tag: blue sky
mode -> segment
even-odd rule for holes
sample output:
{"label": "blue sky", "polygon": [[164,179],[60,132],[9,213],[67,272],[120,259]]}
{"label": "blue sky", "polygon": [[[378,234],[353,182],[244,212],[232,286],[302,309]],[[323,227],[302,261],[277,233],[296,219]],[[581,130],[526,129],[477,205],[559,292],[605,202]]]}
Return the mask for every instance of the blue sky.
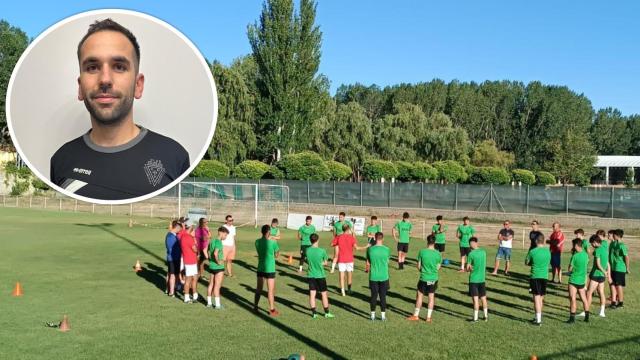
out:
{"label": "blue sky", "polygon": [[[640,11],[640,1],[490,1],[410,1],[318,0],[317,22],[323,33],[321,72],[328,75],[333,93],[340,84],[358,82],[383,86],[404,82],[417,82],[440,78],[446,80],[477,81],[506,79],[526,82],[538,80],[548,84],[566,85],[590,98],[596,109],[609,106],[618,108],[626,115],[640,112],[640,27],[637,22]],[[178,28],[192,40],[209,60],[216,59],[228,65],[236,57],[251,52],[245,32],[247,25],[257,20],[262,4],[262,0],[219,1],[115,1],[24,1],[3,1],[0,7],[0,17],[21,28],[32,38],[54,23],[70,15],[87,10],[102,8],[125,8],[145,12],[160,18]]]}

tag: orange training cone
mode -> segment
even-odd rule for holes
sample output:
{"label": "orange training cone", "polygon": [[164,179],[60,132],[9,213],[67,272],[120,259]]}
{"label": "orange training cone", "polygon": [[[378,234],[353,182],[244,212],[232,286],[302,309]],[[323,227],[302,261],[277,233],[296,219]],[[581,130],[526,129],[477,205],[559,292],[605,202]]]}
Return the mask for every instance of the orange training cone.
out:
{"label": "orange training cone", "polygon": [[288,264],[292,265],[290,264],[293,264],[293,256],[290,254],[289,253]]}
{"label": "orange training cone", "polygon": [[134,267],[134,271],[137,272],[143,271],[142,270],[141,265],[139,260],[137,260],[135,265]]}
{"label": "orange training cone", "polygon": [[59,330],[63,332],[66,332],[70,330],[70,326],[69,324],[67,315],[64,315],[63,319],[59,326]]}
{"label": "orange training cone", "polygon": [[530,360],[537,360],[537,356],[534,354],[530,356]]}
{"label": "orange training cone", "polygon": [[21,296],[23,295],[23,291],[20,283],[18,282],[17,282],[14,289],[12,293],[12,296],[16,297]]}

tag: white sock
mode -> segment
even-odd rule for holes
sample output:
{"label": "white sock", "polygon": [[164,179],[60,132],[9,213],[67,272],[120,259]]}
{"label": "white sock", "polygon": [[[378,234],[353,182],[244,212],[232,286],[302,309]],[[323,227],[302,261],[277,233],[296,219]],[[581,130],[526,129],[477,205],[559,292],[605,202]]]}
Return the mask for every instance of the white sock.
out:
{"label": "white sock", "polygon": [[539,324],[542,320],[542,313],[536,313],[536,320]]}
{"label": "white sock", "polygon": [[375,319],[375,313],[376,315],[375,311],[372,311],[371,314],[371,318],[372,320]]}
{"label": "white sock", "polygon": [[331,271],[332,272],[334,272],[335,271],[336,263],[332,262]]}
{"label": "white sock", "polygon": [[299,267],[299,271],[302,272],[303,268],[303,267],[301,264]]}
{"label": "white sock", "polygon": [[600,312],[603,313],[605,312],[605,305],[601,305]]}
{"label": "white sock", "polygon": [[474,310],[473,320],[476,321],[478,320],[478,315],[479,311],[478,310]]}
{"label": "white sock", "polygon": [[185,303],[186,302],[190,301],[190,297],[189,294],[185,294],[184,299]]}
{"label": "white sock", "polygon": [[196,292],[194,292],[193,295],[193,300],[196,301],[197,301],[198,297],[198,293]]}
{"label": "white sock", "polygon": [[212,305],[212,301],[210,300],[212,300],[211,296],[207,296],[207,303],[208,305]]}
{"label": "white sock", "polygon": [[386,314],[383,310],[381,313],[381,319],[384,320],[386,319]]}
{"label": "white sock", "polygon": [[433,309],[428,309],[427,314],[427,318],[431,318],[432,316]]}
{"label": "white sock", "polygon": [[216,309],[217,308],[221,307],[220,297],[214,297],[215,305]]}
{"label": "white sock", "polygon": [[420,312],[420,308],[415,308],[414,313],[413,315],[417,317],[418,317]]}
{"label": "white sock", "polygon": [[488,309],[486,308],[483,309],[484,313],[484,318],[487,319],[488,317]]}

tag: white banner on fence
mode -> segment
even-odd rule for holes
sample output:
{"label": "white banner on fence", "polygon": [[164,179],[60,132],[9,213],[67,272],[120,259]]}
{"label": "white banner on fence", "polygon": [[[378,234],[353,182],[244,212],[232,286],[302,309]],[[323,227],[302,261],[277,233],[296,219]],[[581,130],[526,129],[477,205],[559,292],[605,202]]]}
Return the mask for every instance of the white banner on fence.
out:
{"label": "white banner on fence", "polygon": [[[305,224],[305,218],[310,214],[302,214],[290,213],[288,216],[287,227],[288,229],[297,230]],[[324,220],[323,215],[315,215],[311,214],[312,218],[312,223],[318,231],[323,231],[323,222]]]}
{"label": "white banner on fence", "polygon": [[[364,235],[365,223],[365,218],[361,217],[346,217],[346,219],[351,221],[354,225],[354,231],[356,235]],[[324,218],[323,231],[331,231],[334,222],[336,222],[340,219],[338,215],[325,215]]]}

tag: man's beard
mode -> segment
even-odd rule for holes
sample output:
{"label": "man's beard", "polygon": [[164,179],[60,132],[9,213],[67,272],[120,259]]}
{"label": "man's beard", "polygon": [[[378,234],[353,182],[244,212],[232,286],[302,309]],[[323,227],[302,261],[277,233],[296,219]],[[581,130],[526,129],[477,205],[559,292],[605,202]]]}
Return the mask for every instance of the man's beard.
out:
{"label": "man's beard", "polygon": [[[133,96],[128,96],[121,93],[116,93],[118,99],[111,109],[104,109],[106,112],[101,109],[100,104],[94,103],[91,101],[95,95],[105,93],[101,91],[97,91],[86,95],[84,99],[85,106],[93,119],[99,124],[103,126],[115,126],[121,123],[131,111],[133,104]],[[113,92],[109,92],[110,94],[114,94]]]}

